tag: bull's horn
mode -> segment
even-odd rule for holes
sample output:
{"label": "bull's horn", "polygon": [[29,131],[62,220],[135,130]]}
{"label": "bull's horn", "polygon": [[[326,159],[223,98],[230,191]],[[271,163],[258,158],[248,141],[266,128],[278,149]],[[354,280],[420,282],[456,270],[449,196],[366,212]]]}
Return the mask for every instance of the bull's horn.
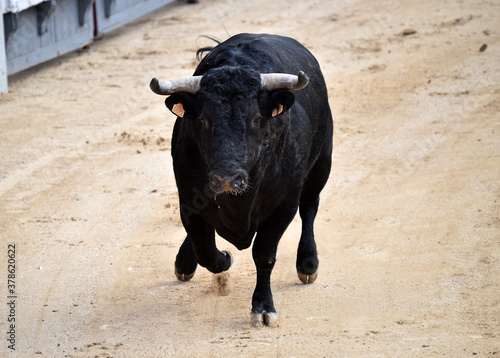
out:
{"label": "bull's horn", "polygon": [[280,89],[299,90],[307,86],[309,79],[307,75],[301,71],[296,75],[277,73],[261,74],[261,84],[269,91]]}
{"label": "bull's horn", "polygon": [[202,76],[191,76],[189,77],[180,78],[164,82],[159,82],[158,78],[153,78],[150,83],[150,87],[153,92],[159,95],[169,95],[180,92],[185,92],[189,93],[194,94],[199,90]]}

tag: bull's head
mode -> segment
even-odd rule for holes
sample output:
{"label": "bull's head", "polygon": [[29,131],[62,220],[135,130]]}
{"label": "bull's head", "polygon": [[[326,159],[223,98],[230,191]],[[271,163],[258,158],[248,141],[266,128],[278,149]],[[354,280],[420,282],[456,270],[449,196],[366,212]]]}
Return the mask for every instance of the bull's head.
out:
{"label": "bull's head", "polygon": [[303,89],[308,84],[309,78],[301,71],[298,75],[282,74],[259,74],[253,68],[226,66],[209,70],[202,76],[193,76],[160,83],[157,78],[153,78],[150,84],[152,91],[160,95],[170,95],[165,102],[167,107],[176,115],[186,121],[189,135],[197,144],[207,167],[210,189],[216,195],[222,193],[240,194],[249,187],[249,172],[261,165],[266,151],[273,141],[278,141],[288,121],[286,116],[282,116],[294,104],[294,95],[289,91]]}

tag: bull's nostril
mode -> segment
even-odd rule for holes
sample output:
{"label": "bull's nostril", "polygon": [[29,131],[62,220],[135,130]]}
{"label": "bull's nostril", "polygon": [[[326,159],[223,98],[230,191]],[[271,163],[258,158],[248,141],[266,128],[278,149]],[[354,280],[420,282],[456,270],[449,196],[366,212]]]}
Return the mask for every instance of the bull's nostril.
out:
{"label": "bull's nostril", "polygon": [[238,175],[233,181],[233,187],[236,188],[241,188],[244,184],[244,178],[240,175]]}
{"label": "bull's nostril", "polygon": [[237,190],[245,190],[247,185],[247,173],[243,170],[238,170],[236,174],[231,178],[232,186]]}

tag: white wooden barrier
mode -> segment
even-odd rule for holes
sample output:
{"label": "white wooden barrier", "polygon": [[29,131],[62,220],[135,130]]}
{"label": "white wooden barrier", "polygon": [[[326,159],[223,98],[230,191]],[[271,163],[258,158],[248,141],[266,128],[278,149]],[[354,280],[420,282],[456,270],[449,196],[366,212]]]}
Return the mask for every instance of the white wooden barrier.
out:
{"label": "white wooden barrier", "polygon": [[77,49],[89,43],[97,36],[113,30],[155,10],[175,0],[0,0],[0,75],[0,93],[7,91],[7,76],[11,75],[61,55]]}

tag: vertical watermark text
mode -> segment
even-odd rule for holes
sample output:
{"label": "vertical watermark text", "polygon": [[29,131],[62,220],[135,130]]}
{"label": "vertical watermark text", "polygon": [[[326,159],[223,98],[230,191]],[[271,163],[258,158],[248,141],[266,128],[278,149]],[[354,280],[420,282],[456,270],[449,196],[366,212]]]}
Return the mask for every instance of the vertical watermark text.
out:
{"label": "vertical watermark text", "polygon": [[7,297],[6,297],[8,309],[7,310],[7,348],[12,351],[16,350],[16,305],[17,301],[16,284],[16,248],[15,244],[9,244],[7,248]]}

